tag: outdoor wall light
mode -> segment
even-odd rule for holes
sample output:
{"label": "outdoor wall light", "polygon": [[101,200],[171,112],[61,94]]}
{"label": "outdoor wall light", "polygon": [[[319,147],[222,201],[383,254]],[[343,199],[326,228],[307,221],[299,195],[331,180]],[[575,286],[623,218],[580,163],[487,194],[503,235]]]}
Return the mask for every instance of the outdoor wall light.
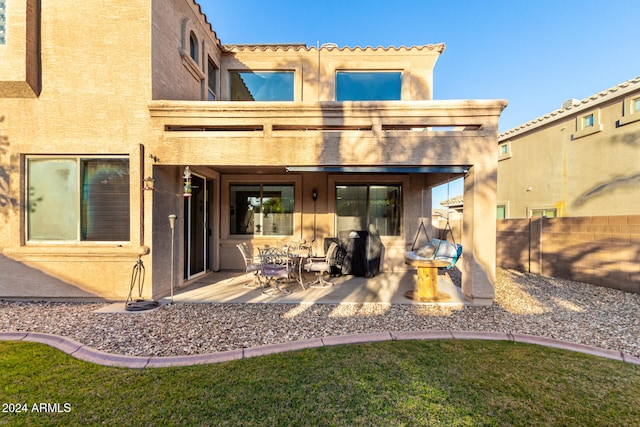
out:
{"label": "outdoor wall light", "polygon": [[149,191],[155,190],[154,184],[155,180],[151,177],[150,176],[143,179],[144,184],[143,189],[144,190],[151,190]]}
{"label": "outdoor wall light", "polygon": [[312,193],[312,198],[314,202],[316,201],[318,197],[318,193],[316,188],[313,188]]}
{"label": "outdoor wall light", "polygon": [[184,187],[183,196],[186,197],[191,197],[192,193],[191,178],[191,171],[189,166],[185,166],[183,174],[184,183]]}

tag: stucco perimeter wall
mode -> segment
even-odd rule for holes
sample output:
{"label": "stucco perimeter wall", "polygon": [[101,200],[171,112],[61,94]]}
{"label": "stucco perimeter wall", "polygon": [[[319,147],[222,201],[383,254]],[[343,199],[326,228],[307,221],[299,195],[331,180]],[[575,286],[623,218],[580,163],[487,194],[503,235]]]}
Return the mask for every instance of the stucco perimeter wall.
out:
{"label": "stucco perimeter wall", "polygon": [[497,220],[497,265],[507,268],[555,277],[584,282],[625,291],[640,293],[640,215],[604,216],[518,219]]}

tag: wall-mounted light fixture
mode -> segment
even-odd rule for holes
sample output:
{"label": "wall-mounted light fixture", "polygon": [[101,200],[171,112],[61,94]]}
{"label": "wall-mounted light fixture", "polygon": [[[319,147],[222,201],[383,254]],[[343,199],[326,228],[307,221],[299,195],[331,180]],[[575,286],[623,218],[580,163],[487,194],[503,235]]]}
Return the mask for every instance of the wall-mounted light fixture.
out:
{"label": "wall-mounted light fixture", "polygon": [[153,178],[149,176],[149,177],[144,178],[143,181],[144,183],[143,190],[148,190],[150,191],[155,190],[154,183],[155,182],[154,178]]}
{"label": "wall-mounted light fixture", "polygon": [[313,188],[312,193],[312,198],[314,202],[316,201],[318,197],[318,193],[316,188]]}
{"label": "wall-mounted light fixture", "polygon": [[149,158],[153,160],[155,164],[156,163],[157,163],[161,160],[158,157],[152,154],[149,154]]}
{"label": "wall-mounted light fixture", "polygon": [[185,166],[183,174],[184,185],[183,194],[184,197],[191,197],[192,193],[191,178],[191,171],[189,166]]}

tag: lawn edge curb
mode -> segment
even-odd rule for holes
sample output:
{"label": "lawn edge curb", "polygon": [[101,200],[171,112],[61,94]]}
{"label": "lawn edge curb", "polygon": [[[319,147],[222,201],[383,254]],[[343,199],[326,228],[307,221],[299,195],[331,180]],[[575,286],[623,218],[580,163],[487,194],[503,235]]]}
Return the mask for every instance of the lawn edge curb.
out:
{"label": "lawn edge curb", "polygon": [[309,339],[206,354],[175,356],[134,356],[114,354],[97,350],[66,337],[52,334],[33,332],[0,332],[0,341],[23,341],[41,343],[57,349],[80,360],[110,367],[147,368],[156,368],[176,366],[188,366],[202,364],[210,364],[280,353],[312,348],[341,345],[396,340],[434,340],[445,339],[507,341],[539,345],[571,351],[633,364],[640,365],[640,358],[616,351],[544,337],[522,334],[514,334],[506,332],[460,331],[432,330],[434,331],[401,331],[352,334]]}

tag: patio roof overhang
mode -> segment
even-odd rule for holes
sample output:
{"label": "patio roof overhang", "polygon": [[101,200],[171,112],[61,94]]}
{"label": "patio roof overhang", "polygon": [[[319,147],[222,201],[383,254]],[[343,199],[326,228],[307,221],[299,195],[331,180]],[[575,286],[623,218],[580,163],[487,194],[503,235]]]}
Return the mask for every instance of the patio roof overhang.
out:
{"label": "patio roof overhang", "polygon": [[463,174],[468,172],[469,166],[384,166],[288,166],[284,169],[288,172],[319,172],[342,173],[446,173]]}

